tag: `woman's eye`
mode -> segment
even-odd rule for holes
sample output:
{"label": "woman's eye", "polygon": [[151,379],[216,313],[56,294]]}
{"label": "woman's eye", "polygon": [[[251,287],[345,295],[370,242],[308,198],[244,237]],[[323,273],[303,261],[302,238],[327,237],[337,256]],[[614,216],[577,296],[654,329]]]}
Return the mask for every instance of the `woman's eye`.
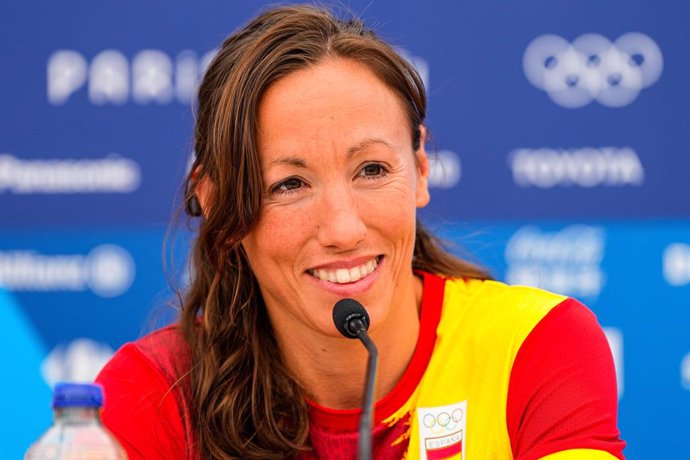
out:
{"label": "woman's eye", "polygon": [[277,184],[271,188],[271,193],[275,193],[279,194],[284,193],[289,193],[296,190],[300,188],[303,184],[302,180],[295,178],[291,178]]}
{"label": "woman's eye", "polygon": [[375,163],[371,163],[366,165],[362,168],[361,175],[368,177],[376,177],[380,176],[385,175],[386,169],[380,164]]}

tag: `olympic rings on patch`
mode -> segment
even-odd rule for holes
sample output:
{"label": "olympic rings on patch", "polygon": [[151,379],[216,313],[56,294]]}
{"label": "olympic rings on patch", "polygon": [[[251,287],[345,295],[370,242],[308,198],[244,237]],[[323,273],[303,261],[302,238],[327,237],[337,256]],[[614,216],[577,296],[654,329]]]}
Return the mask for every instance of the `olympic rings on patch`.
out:
{"label": "olympic rings on patch", "polygon": [[430,428],[431,428],[436,424],[436,420],[434,416],[430,414],[426,414],[423,419],[423,423],[425,427]]}
{"label": "olympic rings on patch", "polygon": [[450,414],[443,412],[439,413],[435,417],[431,414],[425,414],[422,420],[422,424],[434,434],[440,434],[444,432],[451,432],[457,429],[459,423],[462,419],[464,415],[462,409],[457,408]]}

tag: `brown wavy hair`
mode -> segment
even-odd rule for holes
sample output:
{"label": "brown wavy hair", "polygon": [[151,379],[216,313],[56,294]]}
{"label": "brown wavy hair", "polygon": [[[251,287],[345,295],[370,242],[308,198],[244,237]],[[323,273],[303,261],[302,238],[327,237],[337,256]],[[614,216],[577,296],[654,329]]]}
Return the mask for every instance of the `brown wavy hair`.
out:
{"label": "brown wavy hair", "polygon": [[[185,182],[185,199],[189,210],[195,209],[195,184],[204,179],[211,183],[208,209],[204,210],[191,258],[193,278],[183,304],[179,326],[192,351],[189,391],[185,392],[186,405],[191,408],[192,427],[201,458],[207,459],[292,457],[308,447],[308,410],[301,387],[282,361],[260,291],[241,244],[256,222],[261,209],[263,188],[257,144],[257,114],[262,95],[273,82],[294,71],[312,66],[327,58],[351,59],[365,65],[393,90],[403,103],[409,120],[411,142],[415,151],[420,147],[420,130],[426,114],[426,97],[421,78],[409,63],[357,19],[343,20],[321,7],[301,5],[279,7],[266,11],[226,39],[208,68],[199,88],[195,136],[196,159]],[[450,276],[486,278],[485,270],[448,254],[433,236],[418,224],[412,264],[415,268]]]}

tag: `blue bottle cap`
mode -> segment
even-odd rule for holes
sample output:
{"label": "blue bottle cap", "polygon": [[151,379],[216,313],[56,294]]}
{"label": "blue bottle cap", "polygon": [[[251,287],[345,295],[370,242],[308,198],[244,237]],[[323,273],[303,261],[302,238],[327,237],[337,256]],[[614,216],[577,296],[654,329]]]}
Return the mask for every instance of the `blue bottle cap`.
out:
{"label": "blue bottle cap", "polygon": [[56,384],[54,389],[52,406],[53,408],[76,407],[101,407],[103,404],[103,394],[101,386],[96,384],[61,382]]}

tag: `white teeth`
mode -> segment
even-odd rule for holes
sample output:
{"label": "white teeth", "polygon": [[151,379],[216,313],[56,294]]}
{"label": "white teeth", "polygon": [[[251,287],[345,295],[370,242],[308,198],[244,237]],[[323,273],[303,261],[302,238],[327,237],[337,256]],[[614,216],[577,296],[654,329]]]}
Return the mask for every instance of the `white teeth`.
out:
{"label": "white teeth", "polygon": [[372,272],[376,267],[377,266],[377,262],[375,258],[374,260],[369,261],[367,264],[367,269],[368,273]]}
{"label": "white teeth", "polygon": [[336,274],[337,282],[340,283],[345,283],[350,282],[350,278],[349,271],[346,269],[338,269],[337,271],[336,269]]}
{"label": "white teeth", "polygon": [[310,271],[311,274],[321,280],[336,283],[348,283],[357,281],[362,278],[363,278],[375,270],[377,266],[377,259],[373,259],[362,265],[348,269],[343,268],[334,270],[315,269]]}

